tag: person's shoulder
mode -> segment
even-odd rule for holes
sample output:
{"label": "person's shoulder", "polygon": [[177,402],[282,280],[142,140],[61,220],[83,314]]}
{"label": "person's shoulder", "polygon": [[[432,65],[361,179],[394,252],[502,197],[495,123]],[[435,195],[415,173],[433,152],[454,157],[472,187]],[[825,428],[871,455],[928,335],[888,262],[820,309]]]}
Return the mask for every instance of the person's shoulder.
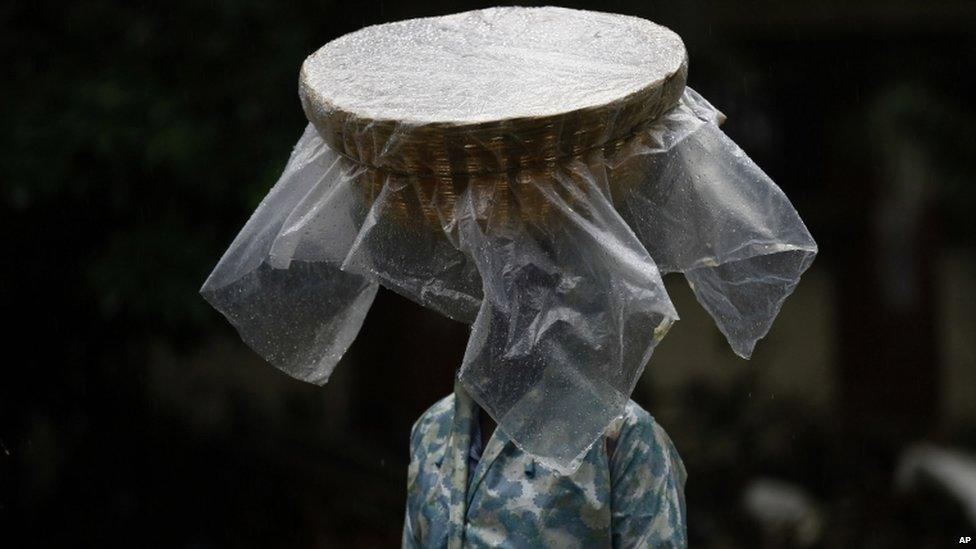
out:
{"label": "person's shoulder", "polygon": [[415,479],[418,472],[427,468],[430,463],[434,463],[443,454],[453,421],[455,395],[451,394],[437,402],[429,408],[417,419],[412,428],[410,436],[410,453],[411,459],[410,478]]}
{"label": "person's shoulder", "polygon": [[623,416],[626,423],[632,425],[638,425],[655,426],[657,423],[651,414],[633,400],[629,400],[625,408]]}
{"label": "person's shoulder", "polygon": [[629,400],[626,405],[621,415],[611,425],[607,433],[609,437],[615,439],[625,432],[637,429],[652,432],[659,429],[663,430],[650,413],[648,412],[633,400]]}
{"label": "person's shoulder", "polygon": [[453,414],[454,407],[455,395],[452,393],[439,400],[431,406],[422,414],[418,420],[418,423],[423,422],[435,422],[445,417]]}
{"label": "person's shoulder", "polygon": [[411,435],[411,440],[415,440],[419,436],[434,431],[441,431],[443,426],[448,426],[452,423],[455,397],[453,393],[438,401],[430,407],[417,419],[412,428]]}
{"label": "person's shoulder", "polygon": [[[641,456],[659,465],[670,464],[669,470],[679,478],[682,485],[686,476],[685,469],[675,446],[668,434],[652,415],[632,400],[627,403],[621,417],[616,420],[608,433],[608,437],[618,448],[623,446],[626,454],[634,456]],[[659,456],[665,459],[655,459],[651,456]]]}
{"label": "person's shoulder", "polygon": [[640,439],[662,449],[673,451],[673,443],[664,429],[655,419],[652,415],[633,400],[629,400],[621,416],[612,423],[607,433],[608,438],[615,441],[627,438]]}

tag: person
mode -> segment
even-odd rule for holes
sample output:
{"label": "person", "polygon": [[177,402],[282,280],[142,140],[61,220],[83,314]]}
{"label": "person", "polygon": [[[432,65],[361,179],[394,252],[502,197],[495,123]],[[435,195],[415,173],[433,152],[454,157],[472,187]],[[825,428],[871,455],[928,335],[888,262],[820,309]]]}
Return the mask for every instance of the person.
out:
{"label": "person", "polygon": [[406,548],[423,547],[683,547],[687,545],[684,494],[686,471],[671,439],[651,415],[631,400],[626,406],[623,415],[613,422],[572,473],[562,473],[544,465],[531,455],[518,448],[457,382],[453,393],[434,404],[415,423],[411,432],[407,503],[402,545]]}
{"label": "person", "polygon": [[[782,190],[718,127],[726,117],[687,85],[688,55],[680,36],[663,26],[629,16],[555,8],[505,7],[370,26],[327,43],[303,62],[298,91],[309,123],[281,177],[204,283],[201,293],[232,322],[244,340],[271,363],[298,379],[324,385],[359,331],[381,285],[472,328],[453,393],[419,419],[412,436],[404,546],[685,546],[684,467],[666,434],[645,411],[627,400],[655,349],[678,317],[660,275],[680,271],[737,354],[747,359],[818,252],[816,244]],[[475,401],[495,415],[497,430]]]}

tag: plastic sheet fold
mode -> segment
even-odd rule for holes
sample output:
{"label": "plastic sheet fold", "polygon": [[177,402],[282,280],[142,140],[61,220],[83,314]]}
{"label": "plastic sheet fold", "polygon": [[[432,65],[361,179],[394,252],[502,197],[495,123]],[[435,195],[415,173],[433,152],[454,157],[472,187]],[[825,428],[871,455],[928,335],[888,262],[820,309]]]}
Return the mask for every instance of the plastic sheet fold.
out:
{"label": "plastic sheet fold", "polygon": [[625,188],[616,201],[621,215],[633,229],[663,272],[682,272],[687,279],[699,302],[711,315],[737,355],[749,358],[757,341],[766,335],[780,308],[814,258],[818,248],[789,200],[768,176],[717,126],[725,117],[692,89],[687,88],[681,105],[610,160],[612,168],[627,173],[641,182]]}
{"label": "plastic sheet fold", "polygon": [[572,470],[612,420],[621,413],[653,351],[678,316],[661,281],[661,272],[682,272],[736,353],[747,358],[816,254],[816,245],[785,194],[718,128],[723,115],[692,90],[685,89],[679,104],[619,143],[589,150],[546,167],[545,171],[511,170],[448,183],[367,167],[334,152],[311,125],[299,141],[285,171],[203,285],[202,294],[235,325],[244,340],[270,362],[297,378],[323,384],[360,328],[379,284],[473,327],[458,375],[465,388],[519,446],[559,470]]}
{"label": "plastic sheet fold", "polygon": [[357,335],[378,289],[376,281],[340,269],[368,210],[366,200],[352,186],[357,168],[327,147],[310,125],[299,141],[279,181],[262,202],[216,266],[201,290],[202,295],[233,324],[247,344],[272,364],[299,379],[320,384],[326,383],[335,366]]}

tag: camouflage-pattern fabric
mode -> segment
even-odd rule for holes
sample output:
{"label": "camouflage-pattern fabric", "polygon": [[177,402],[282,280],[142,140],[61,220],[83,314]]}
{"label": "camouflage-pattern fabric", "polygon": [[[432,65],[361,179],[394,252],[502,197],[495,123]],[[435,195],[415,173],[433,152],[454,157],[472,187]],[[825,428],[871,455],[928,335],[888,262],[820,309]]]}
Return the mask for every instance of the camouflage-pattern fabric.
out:
{"label": "camouflage-pattern fabric", "polygon": [[506,435],[497,428],[485,446],[482,457],[468,479],[468,455],[476,405],[458,384],[454,394],[442,399],[423,414],[413,427],[408,482],[408,498],[402,544],[406,547],[679,547],[687,546],[684,500],[685,469],[668,435],[647,412],[630,400],[624,413],[586,455],[579,469],[567,476],[548,468],[517,448]]}

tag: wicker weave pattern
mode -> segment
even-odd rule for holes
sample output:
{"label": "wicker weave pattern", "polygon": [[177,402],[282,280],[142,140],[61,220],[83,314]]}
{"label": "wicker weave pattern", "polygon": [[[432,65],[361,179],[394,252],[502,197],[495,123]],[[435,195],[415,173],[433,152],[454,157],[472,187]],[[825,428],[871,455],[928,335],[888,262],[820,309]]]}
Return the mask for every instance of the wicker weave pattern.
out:
{"label": "wicker weave pattern", "polygon": [[[619,164],[612,159],[618,152],[646,137],[639,130],[651,124],[662,114],[672,108],[684,87],[684,78],[669,79],[669,87],[658,90],[662,100],[655,102],[656,109],[627,136],[540,164],[523,165],[515,169],[494,172],[486,170],[479,173],[412,174],[396,172],[370,166],[364,163],[358,182],[369,204],[379,196],[383,185],[388,185],[390,196],[385,205],[384,215],[390,215],[405,226],[425,225],[432,229],[448,229],[454,225],[456,200],[463,191],[471,185],[475,203],[479,205],[474,214],[485,224],[508,222],[508,216],[514,214],[527,224],[542,221],[549,215],[552,205],[537,189],[536,185],[525,185],[530,180],[540,185],[551,185],[552,180],[565,164],[572,161],[582,161],[593,168],[602,163]],[[608,173],[609,181],[620,194],[628,187],[638,182],[640,171],[629,170],[627,162],[621,164]]]}
{"label": "wicker weave pattern", "polygon": [[483,208],[478,214],[481,220],[493,216],[502,221],[515,214],[525,222],[546,218],[551,206],[532,186],[519,184],[530,180],[539,185],[551,180],[565,163],[588,156],[590,162],[608,158],[630,140],[638,138],[639,132],[677,104],[686,86],[687,58],[683,53],[675,71],[611,102],[545,116],[509,118],[473,123],[439,122],[421,123],[375,118],[336,106],[326,91],[314,86],[309,66],[312,56],[303,65],[299,81],[299,92],[306,115],[330,147],[363,167],[359,182],[370,204],[379,194],[384,184],[388,186],[387,214],[408,225],[418,223],[444,229],[454,225],[456,198],[470,186]]}
{"label": "wicker weave pattern", "polygon": [[655,119],[676,104],[685,86],[688,65],[685,61],[679,70],[663,81],[650,84],[640,91],[611,104],[546,117],[502,120],[470,125],[439,124],[409,125],[398,121],[366,119],[334,107],[302,77],[300,81],[300,96],[307,116],[330,146],[345,156],[369,166],[400,174],[439,176],[462,174],[473,175],[544,166],[631,135],[640,127]]}

